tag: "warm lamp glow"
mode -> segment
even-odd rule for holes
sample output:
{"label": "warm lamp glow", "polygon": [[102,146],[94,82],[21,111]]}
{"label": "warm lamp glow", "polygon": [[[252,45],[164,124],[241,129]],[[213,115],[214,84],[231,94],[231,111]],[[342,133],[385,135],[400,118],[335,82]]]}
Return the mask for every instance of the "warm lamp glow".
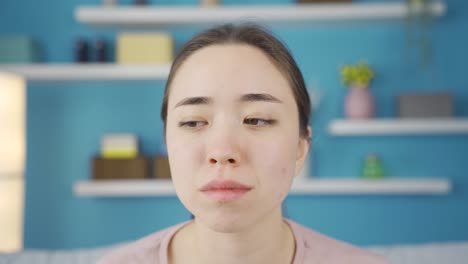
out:
{"label": "warm lamp glow", "polygon": [[24,181],[25,145],[25,102],[26,84],[24,80],[16,76],[0,73],[0,235],[0,252],[16,251],[22,248],[23,203]]}

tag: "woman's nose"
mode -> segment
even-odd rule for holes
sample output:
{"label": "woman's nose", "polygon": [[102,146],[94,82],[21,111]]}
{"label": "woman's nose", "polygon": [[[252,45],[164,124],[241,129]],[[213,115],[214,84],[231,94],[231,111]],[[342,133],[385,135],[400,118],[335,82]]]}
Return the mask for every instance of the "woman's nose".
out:
{"label": "woman's nose", "polygon": [[210,165],[224,165],[237,166],[240,164],[241,160],[240,148],[237,136],[237,132],[234,131],[237,129],[228,129],[226,126],[222,129],[217,129],[215,132],[213,129],[211,136],[209,140],[210,142],[208,146],[207,159]]}
{"label": "woman's nose", "polygon": [[209,157],[209,163],[213,165],[227,165],[238,166],[240,162],[240,158],[238,154],[232,151],[224,151],[226,152],[217,151],[217,153],[212,153]]}

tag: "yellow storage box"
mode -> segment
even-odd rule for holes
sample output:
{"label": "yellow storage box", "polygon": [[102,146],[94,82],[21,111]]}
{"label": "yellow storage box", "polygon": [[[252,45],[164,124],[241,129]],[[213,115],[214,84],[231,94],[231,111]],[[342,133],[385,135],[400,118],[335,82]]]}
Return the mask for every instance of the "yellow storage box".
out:
{"label": "yellow storage box", "polygon": [[124,64],[129,64],[172,63],[173,57],[173,39],[170,34],[162,33],[120,33],[117,38],[117,63]]}
{"label": "yellow storage box", "polygon": [[130,159],[138,157],[138,146],[137,137],[132,134],[107,134],[102,137],[101,142],[101,157],[110,159],[117,158],[125,158]]}

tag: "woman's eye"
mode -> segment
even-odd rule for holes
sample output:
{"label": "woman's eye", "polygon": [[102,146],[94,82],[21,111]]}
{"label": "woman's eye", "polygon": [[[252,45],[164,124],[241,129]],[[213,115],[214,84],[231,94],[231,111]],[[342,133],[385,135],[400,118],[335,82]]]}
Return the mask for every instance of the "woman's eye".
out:
{"label": "woman's eye", "polygon": [[183,122],[179,122],[179,127],[183,127],[196,128],[206,124],[208,122],[204,121],[187,121]]}
{"label": "woman's eye", "polygon": [[277,121],[273,120],[269,120],[257,118],[248,118],[244,120],[244,123],[249,125],[256,126],[262,126],[271,125],[275,123]]}

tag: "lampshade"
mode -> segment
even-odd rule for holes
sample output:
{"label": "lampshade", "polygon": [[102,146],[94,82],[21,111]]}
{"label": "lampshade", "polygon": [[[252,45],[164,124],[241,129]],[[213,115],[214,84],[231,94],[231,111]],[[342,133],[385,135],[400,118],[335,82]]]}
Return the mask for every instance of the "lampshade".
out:
{"label": "lampshade", "polygon": [[24,186],[25,140],[25,103],[26,83],[22,78],[8,74],[0,73],[0,235],[0,252],[7,252],[21,249],[22,243],[23,207]]}

